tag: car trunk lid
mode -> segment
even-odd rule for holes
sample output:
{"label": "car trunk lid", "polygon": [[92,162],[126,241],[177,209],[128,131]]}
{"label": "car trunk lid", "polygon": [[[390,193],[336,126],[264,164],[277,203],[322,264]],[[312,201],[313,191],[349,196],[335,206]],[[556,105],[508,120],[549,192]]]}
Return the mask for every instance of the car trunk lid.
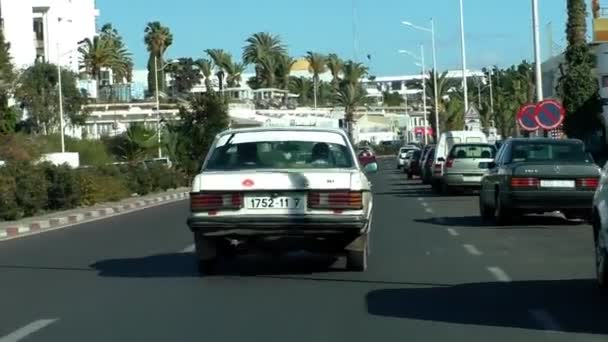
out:
{"label": "car trunk lid", "polygon": [[349,170],[271,170],[257,171],[242,170],[240,171],[210,172],[204,172],[198,176],[199,186],[203,191],[262,191],[266,190],[281,191],[287,191],[317,189],[321,190],[332,189],[351,189],[351,175],[356,172]]}

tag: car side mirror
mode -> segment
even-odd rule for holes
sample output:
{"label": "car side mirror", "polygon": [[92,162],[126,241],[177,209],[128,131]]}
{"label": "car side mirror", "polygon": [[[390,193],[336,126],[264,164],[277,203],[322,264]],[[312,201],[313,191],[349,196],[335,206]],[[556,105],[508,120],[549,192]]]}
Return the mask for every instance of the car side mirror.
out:
{"label": "car side mirror", "polygon": [[445,162],[445,158],[441,157],[436,160],[439,162]]}
{"label": "car side mirror", "polygon": [[366,164],[363,169],[364,169],[364,172],[369,174],[372,173],[376,173],[378,170],[378,165],[376,162],[372,162],[367,164]]}

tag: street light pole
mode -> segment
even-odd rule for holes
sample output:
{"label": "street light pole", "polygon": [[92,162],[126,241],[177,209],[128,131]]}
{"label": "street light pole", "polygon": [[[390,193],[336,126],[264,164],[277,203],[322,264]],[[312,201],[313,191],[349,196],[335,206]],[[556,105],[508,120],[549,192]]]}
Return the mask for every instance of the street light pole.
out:
{"label": "street light pole", "polygon": [[65,145],[64,128],[63,101],[62,86],[62,82],[60,54],[60,46],[58,41],[57,44],[57,62],[58,84],[59,105],[60,125],[61,152],[65,154]]}
{"label": "street light pole", "polygon": [[465,38],[464,27],[464,19],[463,0],[460,0],[460,23],[461,43],[462,65],[462,73],[463,73],[462,77],[464,96],[464,104],[465,114],[468,110],[468,92],[467,79],[466,70],[467,70]]}
{"label": "street light pole", "polygon": [[494,108],[493,91],[492,72],[492,68],[489,68],[488,71],[489,88],[490,92],[490,114],[493,114],[494,112]]}
{"label": "street light pole", "polygon": [[159,91],[158,68],[158,59],[156,55],[154,57],[155,85],[156,107],[157,128],[158,150],[158,158],[162,158],[161,134],[161,130],[160,125],[161,124],[160,117],[160,102]]}
{"label": "street light pole", "polygon": [[423,89],[422,94],[423,105],[424,123],[424,140],[426,146],[428,143],[428,137],[427,130],[428,124],[427,117],[426,94],[426,75],[425,64],[424,49],[424,45],[421,44],[420,47],[421,53],[422,75],[422,85]]}
{"label": "street light pole", "polygon": [[541,57],[540,40],[538,10],[538,0],[532,0],[533,24],[533,28],[535,63],[536,89],[536,93],[537,101],[539,102],[543,100],[542,78],[541,65]]}
{"label": "street light pole", "polygon": [[432,17],[430,21],[431,25],[432,44],[433,52],[433,66],[434,70],[433,74],[434,80],[433,79],[434,85],[434,99],[435,113],[436,131],[435,133],[436,141],[438,141],[440,134],[439,110],[438,91],[437,73],[438,71],[437,66],[436,49],[435,28],[434,24],[434,20]]}

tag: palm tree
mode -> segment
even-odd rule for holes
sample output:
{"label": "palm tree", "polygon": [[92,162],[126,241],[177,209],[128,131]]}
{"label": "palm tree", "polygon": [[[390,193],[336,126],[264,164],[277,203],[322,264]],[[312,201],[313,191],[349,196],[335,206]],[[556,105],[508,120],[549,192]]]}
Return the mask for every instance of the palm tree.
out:
{"label": "palm tree", "polygon": [[144,40],[150,55],[148,65],[148,90],[156,92],[156,81],[154,75],[155,71],[157,74],[160,90],[164,90],[166,85],[165,80],[165,75],[162,70],[163,60],[163,56],[169,46],[171,46],[173,42],[173,36],[169,28],[164,26],[160,22],[157,21],[148,23],[145,29],[145,36]]}
{"label": "palm tree", "polygon": [[285,54],[276,57],[276,74],[278,86],[282,89],[289,90],[291,69],[296,62],[295,59]]}
{"label": "palm tree", "polygon": [[219,87],[220,93],[223,89],[223,81],[226,74],[226,70],[232,63],[232,56],[228,53],[222,49],[207,49],[205,51],[210,58],[211,58],[214,63],[217,70],[216,77],[217,75],[219,83]]}
{"label": "palm tree", "polygon": [[108,40],[105,40],[98,36],[97,36],[92,39],[86,38],[78,50],[81,56],[80,67],[83,70],[96,81],[97,92],[99,93],[101,71],[102,69],[116,64],[118,57],[116,51]]}
{"label": "palm tree", "polygon": [[239,87],[242,80],[242,75],[244,72],[246,67],[244,63],[240,63],[231,61],[226,67],[226,75],[227,73],[226,82],[228,87]]}
{"label": "palm tree", "polygon": [[336,102],[345,108],[345,121],[347,124],[347,130],[349,138],[353,141],[353,131],[354,115],[357,107],[363,104],[365,99],[365,94],[364,90],[357,86],[352,84],[346,84],[337,92],[336,97]]}
{"label": "palm tree", "polygon": [[265,56],[260,60],[259,67],[259,73],[260,71],[259,79],[260,83],[263,87],[270,88],[274,88],[276,84],[276,77],[277,61],[275,57],[269,56]]}
{"label": "palm tree", "polygon": [[332,84],[335,89],[338,89],[340,81],[340,75],[342,72],[344,62],[339,58],[337,54],[333,53],[327,56],[326,64],[328,68],[332,75]]}
{"label": "palm tree", "polygon": [[199,59],[196,63],[198,67],[203,75],[206,89],[207,92],[214,92],[211,79],[213,71],[213,65],[211,61],[207,59]]}
{"label": "palm tree", "polygon": [[[255,64],[256,84],[262,84],[274,86],[274,79],[276,78],[275,69],[268,69],[268,66],[276,66],[276,61],[279,57],[287,54],[285,46],[283,45],[279,36],[264,32],[259,32],[254,34],[246,40],[247,45],[243,49],[243,54],[242,59],[245,64]],[[266,79],[263,77],[271,77],[271,79]]]}
{"label": "palm tree", "polygon": [[307,62],[308,60],[309,66],[309,71],[313,74],[314,92],[314,108],[317,108],[317,97],[319,82],[320,80],[319,75],[324,73],[327,70],[326,65],[326,60],[325,56],[321,55],[321,54],[308,51],[306,57]]}
{"label": "palm tree", "polygon": [[358,84],[363,77],[368,74],[368,68],[361,63],[350,61],[345,62],[343,66],[343,83],[350,84],[354,86]]}
{"label": "palm tree", "polygon": [[307,104],[311,94],[311,90],[313,87],[312,83],[309,79],[302,77],[297,78],[295,77],[290,77],[289,90],[292,93],[299,95],[298,99],[299,105],[305,105]]}
{"label": "palm tree", "polygon": [[116,57],[113,63],[109,66],[113,74],[114,83],[122,83],[125,81],[130,82],[132,78],[133,64],[131,54],[126,48],[121,36],[115,28],[109,23],[102,26],[100,37],[110,45],[114,51]]}

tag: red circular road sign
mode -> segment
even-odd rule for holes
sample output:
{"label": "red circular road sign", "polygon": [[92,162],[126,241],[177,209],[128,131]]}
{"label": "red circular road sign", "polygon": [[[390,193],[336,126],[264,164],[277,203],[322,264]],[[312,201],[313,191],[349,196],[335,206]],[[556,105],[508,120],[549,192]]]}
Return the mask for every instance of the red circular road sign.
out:
{"label": "red circular road sign", "polygon": [[562,124],[565,116],[565,112],[563,106],[557,101],[552,99],[548,99],[537,103],[534,114],[534,119],[538,125],[540,127],[546,130],[550,130],[555,128]]}
{"label": "red circular road sign", "polygon": [[536,122],[535,117],[536,105],[532,104],[524,104],[520,109],[517,114],[516,118],[519,125],[523,130],[530,131],[534,131],[539,128],[539,124]]}

